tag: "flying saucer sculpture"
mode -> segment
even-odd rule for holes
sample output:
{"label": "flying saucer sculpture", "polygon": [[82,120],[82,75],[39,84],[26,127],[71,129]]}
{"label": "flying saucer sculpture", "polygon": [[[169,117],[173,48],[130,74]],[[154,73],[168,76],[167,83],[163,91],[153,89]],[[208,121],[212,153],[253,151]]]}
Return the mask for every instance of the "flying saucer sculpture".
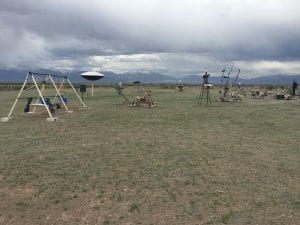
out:
{"label": "flying saucer sculpture", "polygon": [[93,81],[92,82],[92,96],[94,95],[93,91],[94,87],[94,81],[98,80],[104,77],[104,74],[94,71],[86,71],[88,72],[81,73],[80,76],[87,80]]}

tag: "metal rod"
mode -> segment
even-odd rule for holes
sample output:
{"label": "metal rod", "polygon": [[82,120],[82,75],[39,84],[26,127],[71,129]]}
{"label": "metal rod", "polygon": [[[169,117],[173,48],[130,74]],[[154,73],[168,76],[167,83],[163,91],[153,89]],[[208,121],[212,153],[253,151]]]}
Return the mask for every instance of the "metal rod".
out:
{"label": "metal rod", "polygon": [[[44,73],[30,72],[28,73],[39,76],[49,76],[50,74],[49,73],[45,73],[44,75]],[[62,77],[66,79],[67,79],[67,76],[63,75],[59,75],[51,74],[52,77]]]}
{"label": "metal rod", "polygon": [[23,90],[23,92],[27,91],[35,87],[34,85],[31,86]]}
{"label": "metal rod", "polygon": [[92,82],[92,98],[94,95],[94,82]]}

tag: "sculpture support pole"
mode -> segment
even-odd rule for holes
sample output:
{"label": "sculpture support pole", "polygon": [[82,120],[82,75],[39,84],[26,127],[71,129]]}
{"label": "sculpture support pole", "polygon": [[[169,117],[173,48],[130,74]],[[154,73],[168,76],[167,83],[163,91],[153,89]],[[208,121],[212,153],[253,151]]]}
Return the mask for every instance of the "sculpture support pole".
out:
{"label": "sculpture support pole", "polygon": [[94,82],[92,82],[92,98],[94,95]]}

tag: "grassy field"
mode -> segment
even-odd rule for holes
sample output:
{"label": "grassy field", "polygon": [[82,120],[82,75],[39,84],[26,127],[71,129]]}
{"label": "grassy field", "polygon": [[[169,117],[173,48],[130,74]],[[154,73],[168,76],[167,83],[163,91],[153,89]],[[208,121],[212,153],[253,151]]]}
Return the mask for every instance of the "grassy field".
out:
{"label": "grassy field", "polygon": [[[223,103],[215,101],[217,90],[212,90],[212,107],[198,106],[199,88],[186,88],[182,94],[173,90],[152,87],[152,95],[158,107],[151,109],[145,107],[131,108],[110,88],[96,88],[94,97],[85,99],[89,109],[83,110],[77,106],[73,107],[74,113],[57,112],[58,122],[46,122],[46,114],[35,116],[23,115],[23,109],[27,100],[21,100],[17,106],[13,120],[6,123],[0,123],[1,145],[0,156],[0,225],[40,225],[65,224],[76,225],[143,224],[147,225],[168,224],[172,225],[221,224],[231,224],[235,225],[250,224],[282,225],[297,224],[300,220],[299,212],[300,206],[299,152],[300,148],[300,100],[286,101],[278,101],[271,99],[257,100],[245,98],[240,102]],[[17,93],[13,91],[2,91],[0,95],[0,117],[6,116]],[[124,90],[126,95],[131,99],[139,93],[132,87]]]}

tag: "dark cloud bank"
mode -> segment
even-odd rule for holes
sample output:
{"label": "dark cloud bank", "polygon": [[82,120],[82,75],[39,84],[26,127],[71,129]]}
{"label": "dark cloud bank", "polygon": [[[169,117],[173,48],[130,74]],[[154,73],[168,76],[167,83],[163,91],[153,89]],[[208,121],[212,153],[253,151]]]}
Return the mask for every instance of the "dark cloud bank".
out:
{"label": "dark cloud bank", "polygon": [[221,1],[215,0],[196,1],[190,0],[183,1],[175,0],[171,1],[147,0],[114,0],[90,1],[68,0],[63,1],[5,0],[0,0],[0,27],[1,31],[0,42],[0,66],[5,67],[45,67],[64,70],[81,69],[100,69],[118,71],[151,70],[169,73],[184,74],[194,72],[200,73],[206,68],[217,71],[226,64],[240,67],[249,76],[253,76],[275,72],[290,74],[300,72],[300,31],[299,27],[300,17],[300,2],[295,0],[275,0],[271,1],[249,0],[242,1],[234,0]]}

